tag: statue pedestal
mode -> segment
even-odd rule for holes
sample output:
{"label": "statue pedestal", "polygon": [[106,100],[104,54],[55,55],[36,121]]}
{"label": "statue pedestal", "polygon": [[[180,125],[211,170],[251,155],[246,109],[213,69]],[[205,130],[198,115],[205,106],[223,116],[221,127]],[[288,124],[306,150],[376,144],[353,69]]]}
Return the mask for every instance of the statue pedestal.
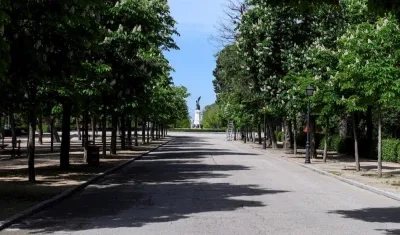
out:
{"label": "statue pedestal", "polygon": [[201,111],[199,110],[195,110],[195,112],[193,124],[193,128],[201,128],[201,116],[200,118]]}

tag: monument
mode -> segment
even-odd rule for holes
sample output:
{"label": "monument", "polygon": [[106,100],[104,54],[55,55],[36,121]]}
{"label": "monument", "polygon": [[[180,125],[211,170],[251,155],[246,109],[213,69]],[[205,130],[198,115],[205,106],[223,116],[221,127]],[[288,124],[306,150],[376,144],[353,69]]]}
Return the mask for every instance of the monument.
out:
{"label": "monument", "polygon": [[201,110],[200,106],[199,101],[200,103],[201,96],[197,99],[196,103],[196,107],[193,123],[192,127],[195,128],[201,128],[201,113],[200,108]]}

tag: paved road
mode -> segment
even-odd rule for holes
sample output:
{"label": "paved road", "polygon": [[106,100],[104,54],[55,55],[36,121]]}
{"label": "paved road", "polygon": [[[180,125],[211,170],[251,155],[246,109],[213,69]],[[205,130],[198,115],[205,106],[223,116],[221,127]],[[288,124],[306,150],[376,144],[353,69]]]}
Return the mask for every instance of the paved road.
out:
{"label": "paved road", "polygon": [[69,199],[20,223],[2,233],[7,234],[93,234],[182,235],[291,234],[396,234],[400,233],[400,202],[383,197],[316,173],[289,162],[266,155],[237,143],[226,142],[223,135],[197,134],[180,134],[175,141],[125,168],[118,173],[110,176]]}

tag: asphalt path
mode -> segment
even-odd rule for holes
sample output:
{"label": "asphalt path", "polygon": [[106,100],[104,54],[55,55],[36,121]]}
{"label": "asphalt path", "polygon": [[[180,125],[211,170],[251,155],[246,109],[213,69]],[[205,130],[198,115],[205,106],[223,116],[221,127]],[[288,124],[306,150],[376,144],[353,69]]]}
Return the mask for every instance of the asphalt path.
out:
{"label": "asphalt path", "polygon": [[175,133],[176,139],[167,145],[83,190],[70,198],[11,227],[0,234],[96,234],[179,235],[292,234],[400,234],[400,202],[364,190],[312,171],[292,163],[252,149],[239,143],[227,142],[222,134],[193,134]]}

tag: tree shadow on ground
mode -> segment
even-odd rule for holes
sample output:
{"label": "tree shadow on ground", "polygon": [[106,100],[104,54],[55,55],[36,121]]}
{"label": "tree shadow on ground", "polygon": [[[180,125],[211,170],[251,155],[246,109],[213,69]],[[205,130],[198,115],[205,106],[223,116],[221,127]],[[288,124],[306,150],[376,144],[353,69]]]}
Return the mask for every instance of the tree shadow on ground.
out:
{"label": "tree shadow on ground", "polygon": [[165,154],[165,161],[154,159],[151,155],[158,156],[169,150],[161,149],[152,154],[145,156],[142,161],[138,161],[130,165],[113,175],[109,176],[69,199],[64,201],[50,209],[42,212],[28,219],[28,221],[12,226],[21,230],[28,230],[32,233],[40,234],[51,233],[58,231],[80,231],[80,230],[141,227],[149,224],[175,221],[191,217],[194,214],[208,212],[226,212],[240,210],[247,207],[262,207],[267,206],[261,201],[255,200],[257,196],[289,192],[284,190],[261,188],[256,185],[239,185],[222,181],[236,171],[247,171],[252,169],[241,165],[219,164],[209,164],[203,161],[203,156],[194,151],[190,154],[197,156],[188,158],[185,152],[169,152],[173,157],[168,158],[168,153]]}
{"label": "tree shadow on ground", "polygon": [[[345,218],[355,219],[371,223],[392,223],[397,224],[396,227],[400,226],[400,216],[399,218],[400,211],[400,207],[388,207],[386,208],[366,208],[355,210],[342,210],[332,211],[328,212],[341,215]],[[400,229],[377,229],[377,231],[384,231],[388,234],[400,234]]]}

